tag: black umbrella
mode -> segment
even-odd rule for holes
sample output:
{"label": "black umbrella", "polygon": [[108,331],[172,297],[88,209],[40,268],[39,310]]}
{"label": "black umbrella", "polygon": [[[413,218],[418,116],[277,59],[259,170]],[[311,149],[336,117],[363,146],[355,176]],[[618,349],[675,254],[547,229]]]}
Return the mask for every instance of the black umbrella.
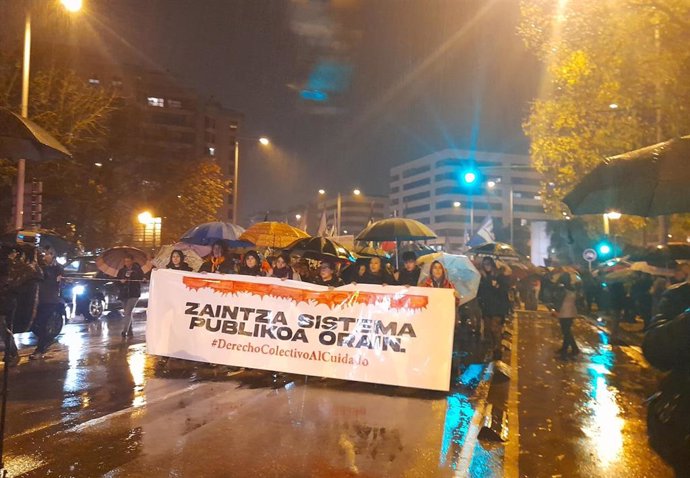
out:
{"label": "black umbrella", "polygon": [[356,238],[357,241],[375,241],[379,242],[386,241],[423,240],[436,238],[437,236],[430,228],[418,221],[406,218],[390,218],[377,221],[366,228]]}
{"label": "black umbrella", "polygon": [[72,156],[70,152],[49,133],[32,121],[22,117],[4,108],[0,108],[0,157],[10,159],[23,159],[37,161],[46,161],[60,159]]}
{"label": "black umbrella", "polygon": [[671,244],[648,247],[644,251],[637,253],[630,254],[629,261],[634,262],[645,262],[650,265],[665,268],[674,266],[676,261],[690,261],[690,244],[684,243],[669,243]]}
{"label": "black umbrella", "polygon": [[354,262],[356,259],[349,250],[337,242],[331,239],[323,237],[310,237],[298,239],[292,243],[284,250],[290,254],[299,255],[303,257],[318,260],[333,260]]}
{"label": "black umbrella", "polygon": [[580,182],[563,200],[574,214],[602,214],[612,210],[625,214],[647,217],[652,217],[678,213],[690,212],[690,195],[685,193],[690,181],[690,136],[685,136],[644,148],[608,158],[583,178]]}
{"label": "black umbrella", "polygon": [[[410,241],[432,239],[438,237],[430,228],[418,221],[407,218],[390,218],[377,221],[366,228],[356,238],[357,241],[395,241],[397,252],[400,248],[400,241],[408,240]],[[399,254],[396,254],[396,267],[399,267]]]}

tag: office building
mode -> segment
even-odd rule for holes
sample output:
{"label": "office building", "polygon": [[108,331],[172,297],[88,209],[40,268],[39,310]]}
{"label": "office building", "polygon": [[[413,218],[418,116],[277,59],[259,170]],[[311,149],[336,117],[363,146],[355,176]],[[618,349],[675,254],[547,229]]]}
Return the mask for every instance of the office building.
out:
{"label": "office building", "polygon": [[495,226],[510,229],[511,218],[515,227],[526,227],[531,221],[544,220],[548,218],[544,211],[539,194],[540,186],[540,175],[530,167],[529,156],[486,152],[472,152],[464,150],[446,149],[391,168],[390,179],[390,214],[415,219],[431,227],[439,237],[435,243],[445,246],[447,250],[454,251],[461,250],[467,241],[487,217],[492,217]]}

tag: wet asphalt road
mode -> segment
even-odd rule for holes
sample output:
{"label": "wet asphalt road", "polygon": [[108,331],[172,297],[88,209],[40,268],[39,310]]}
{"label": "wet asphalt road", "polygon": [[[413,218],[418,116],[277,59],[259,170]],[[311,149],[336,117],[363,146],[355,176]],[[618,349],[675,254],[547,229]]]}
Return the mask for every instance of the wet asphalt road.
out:
{"label": "wet asphalt road", "polygon": [[26,360],[33,339],[28,335],[19,338],[23,360],[11,373],[6,465],[12,476],[105,477],[246,477],[518,477],[590,476],[671,477],[669,470],[646,445],[643,399],[654,390],[656,375],[633,349],[606,346],[606,337],[582,320],[575,329],[585,353],[577,361],[561,362],[553,358],[559,334],[556,320],[520,315],[513,338],[519,345],[505,354],[506,361],[520,364],[512,380],[493,384],[488,399],[507,410],[512,425],[519,416],[519,436],[512,428],[508,443],[475,440],[488,388],[486,365],[479,364],[482,350],[468,334],[463,334],[462,348],[472,353],[456,357],[457,371],[450,394],[315,378],[209,366],[179,361],[163,362],[145,353],[143,319],[135,322],[135,338],[122,341],[119,320],[67,325],[49,358],[35,363]]}

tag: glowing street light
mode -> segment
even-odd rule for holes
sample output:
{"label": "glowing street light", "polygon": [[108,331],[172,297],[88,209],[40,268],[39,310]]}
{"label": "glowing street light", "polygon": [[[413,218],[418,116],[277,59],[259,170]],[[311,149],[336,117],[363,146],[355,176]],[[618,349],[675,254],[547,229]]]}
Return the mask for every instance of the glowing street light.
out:
{"label": "glowing street light", "polygon": [[61,3],[66,10],[73,13],[77,12],[81,9],[83,5],[83,1],[81,0],[61,0]]}
{"label": "glowing street light", "polygon": [[326,193],[327,192],[323,189],[319,189],[318,192],[319,195],[325,195]]}
{"label": "glowing street light", "polygon": [[296,220],[300,220],[302,218],[301,214],[296,214],[295,217]]}
{"label": "glowing street light", "polygon": [[491,180],[487,182],[487,186],[490,190],[491,189],[495,188],[496,184],[496,182],[492,180]]}
{"label": "glowing street light", "polygon": [[611,220],[616,220],[620,219],[622,215],[620,212],[616,211],[611,211],[607,213],[606,214],[607,218]]}
{"label": "glowing street light", "polygon": [[353,194],[357,196],[361,195],[361,190],[359,189],[354,189],[353,192]]}
{"label": "glowing street light", "polygon": [[459,208],[461,206],[461,202],[457,201],[453,202],[453,207],[455,208]]}
{"label": "glowing street light", "polygon": [[139,223],[145,225],[150,224],[153,222],[153,218],[152,214],[148,211],[145,211],[138,214],[137,218]]}
{"label": "glowing street light", "polygon": [[264,146],[268,146],[270,144],[270,140],[266,137],[260,137],[258,141],[259,141],[260,144]]}
{"label": "glowing street light", "polygon": [[619,105],[615,103],[611,103],[610,105],[609,103],[609,108],[613,110],[618,109]]}

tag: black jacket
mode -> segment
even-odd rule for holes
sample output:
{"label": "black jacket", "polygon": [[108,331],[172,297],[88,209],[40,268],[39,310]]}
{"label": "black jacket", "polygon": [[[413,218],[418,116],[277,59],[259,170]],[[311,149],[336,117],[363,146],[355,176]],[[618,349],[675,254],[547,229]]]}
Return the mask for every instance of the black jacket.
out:
{"label": "black jacket", "polygon": [[166,269],[176,270],[183,271],[193,271],[192,267],[190,266],[185,262],[181,262],[176,268],[176,266],[172,264],[167,264]]}
{"label": "black jacket", "polygon": [[120,290],[119,299],[124,300],[132,298],[139,298],[141,294],[141,282],[144,278],[144,273],[138,263],[133,263],[132,268],[128,270],[125,266],[118,271],[117,280],[125,280],[125,282],[119,284]]}
{"label": "black jacket", "polygon": [[210,272],[226,274],[236,273],[232,259],[226,258],[223,263],[222,262],[216,271],[212,271],[213,265],[210,260],[205,261],[200,267],[199,272]]}
{"label": "black jacket", "polygon": [[39,304],[57,304],[61,303],[60,292],[60,285],[57,278],[65,274],[62,266],[56,262],[49,265],[42,266],[43,276],[43,280],[39,286]]}
{"label": "black jacket", "polygon": [[371,284],[384,285],[382,284],[391,285],[395,285],[396,283],[395,279],[386,271],[382,269],[379,274],[373,274],[367,269],[363,276],[355,278],[355,282],[363,284]]}
{"label": "black jacket", "polygon": [[416,286],[419,284],[419,280],[421,271],[420,267],[416,266],[411,272],[404,268],[399,271],[399,277],[397,283],[399,285]]}
{"label": "black jacket", "polygon": [[500,272],[495,274],[484,274],[481,279],[477,296],[482,312],[485,317],[494,317],[498,316],[503,317],[507,315],[509,311],[509,278]]}
{"label": "black jacket", "polygon": [[325,286],[330,287],[339,287],[344,285],[344,281],[338,277],[334,275],[329,281],[325,281],[319,276],[318,275],[314,283],[317,285]]}

